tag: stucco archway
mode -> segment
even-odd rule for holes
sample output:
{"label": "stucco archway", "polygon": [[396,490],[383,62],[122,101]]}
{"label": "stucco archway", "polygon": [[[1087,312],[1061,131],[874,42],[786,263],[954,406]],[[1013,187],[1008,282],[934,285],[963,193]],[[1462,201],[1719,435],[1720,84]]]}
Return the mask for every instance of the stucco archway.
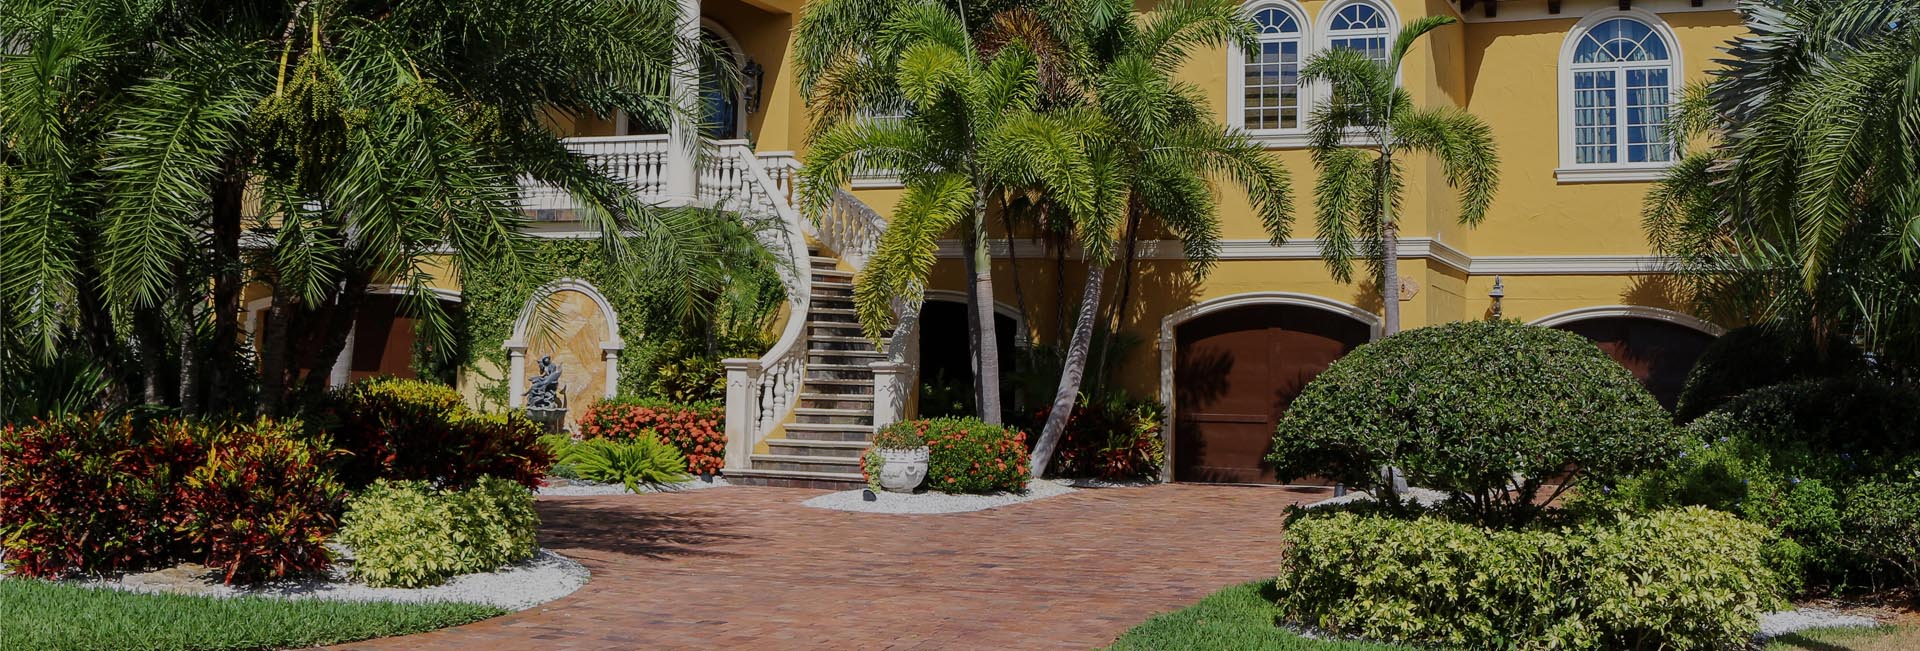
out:
{"label": "stucco archway", "polygon": [[536,290],[524,305],[514,324],[511,334],[503,346],[509,353],[509,407],[523,408],[527,383],[527,359],[533,320],[542,302],[566,293],[575,293],[587,299],[605,322],[606,336],[597,343],[603,368],[601,398],[611,398],[616,395],[618,384],[618,358],[625,345],[620,333],[618,316],[611,304],[590,282],[573,277],[556,281]]}
{"label": "stucco archway", "polygon": [[1695,363],[1712,341],[1724,333],[1724,328],[1681,312],[1645,306],[1614,305],[1583,308],[1559,313],[1533,321],[1532,325],[1568,330],[1586,337],[1629,371],[1667,408],[1673,408]]}

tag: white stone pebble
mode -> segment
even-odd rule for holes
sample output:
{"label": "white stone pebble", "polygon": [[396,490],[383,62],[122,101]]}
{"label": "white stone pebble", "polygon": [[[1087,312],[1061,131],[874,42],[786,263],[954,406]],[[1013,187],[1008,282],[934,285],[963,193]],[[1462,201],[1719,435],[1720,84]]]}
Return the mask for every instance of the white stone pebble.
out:
{"label": "white stone pebble", "polygon": [[169,593],[216,597],[252,596],[287,599],[321,599],[345,601],[452,602],[489,605],[508,610],[525,610],[569,595],[587,583],[591,573],[578,562],[542,548],[533,558],[490,572],[456,576],[439,585],[421,588],[376,588],[348,580],[344,565],[336,565],[327,579],[290,580],[254,586],[222,586],[214,572],[184,572],[177,568],[122,576],[115,579],[75,580],[75,584],[146,593]]}

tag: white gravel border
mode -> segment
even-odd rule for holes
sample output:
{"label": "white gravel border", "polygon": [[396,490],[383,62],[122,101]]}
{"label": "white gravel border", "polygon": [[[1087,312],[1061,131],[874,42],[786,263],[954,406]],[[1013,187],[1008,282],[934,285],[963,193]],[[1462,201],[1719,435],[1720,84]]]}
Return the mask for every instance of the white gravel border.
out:
{"label": "white gravel border", "polygon": [[806,507],[867,513],[904,514],[946,514],[978,511],[1072,493],[1076,490],[1060,480],[1034,480],[1029,482],[1027,491],[1023,493],[999,493],[983,495],[950,494],[928,491],[910,494],[878,492],[876,501],[868,502],[863,499],[863,489],[835,492],[809,499],[801,504]]}
{"label": "white gravel border", "polygon": [[1793,610],[1768,613],[1760,617],[1760,631],[1756,638],[1761,641],[1815,628],[1868,628],[1882,625],[1879,621],[1865,616],[1853,615],[1829,609],[1810,607],[1803,607]]}
{"label": "white gravel border", "polygon": [[293,580],[254,586],[228,586],[219,584],[217,576],[206,576],[203,583],[182,583],[179,579],[165,580],[156,572],[131,574],[116,578],[72,581],[77,585],[146,593],[170,593],[214,597],[252,596],[285,599],[319,599],[343,601],[381,601],[415,603],[452,602],[482,604],[513,611],[523,610],[559,599],[573,593],[588,582],[591,573],[579,563],[549,550],[540,549],[534,557],[493,572],[457,576],[439,585],[417,589],[395,588],[376,588],[352,582],[347,578],[344,564],[335,564],[328,579]]}
{"label": "white gravel border", "polygon": [[[623,484],[576,483],[572,485],[558,486],[544,486],[536,491],[536,496],[588,496],[637,494],[627,490]],[[725,487],[730,485],[724,478],[716,477],[710,482],[695,479],[685,482],[649,486],[644,484],[638,494],[665,492],[678,492]]]}

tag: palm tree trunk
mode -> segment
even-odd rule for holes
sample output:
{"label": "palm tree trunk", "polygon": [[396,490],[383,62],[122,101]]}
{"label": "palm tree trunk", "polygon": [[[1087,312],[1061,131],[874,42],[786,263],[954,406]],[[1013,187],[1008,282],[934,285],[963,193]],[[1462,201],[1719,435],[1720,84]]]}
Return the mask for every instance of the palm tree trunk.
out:
{"label": "palm tree trunk", "polygon": [[1387,221],[1382,228],[1382,267],[1383,271],[1381,292],[1384,302],[1384,317],[1383,336],[1390,336],[1400,331],[1401,318],[1400,303],[1400,281],[1397,266],[1398,254],[1397,225]]}
{"label": "palm tree trunk", "polygon": [[1136,234],[1142,217],[1141,211],[1131,210],[1123,237],[1125,251],[1121,274],[1121,289],[1110,318],[1103,322],[1110,324],[1102,341],[1101,351],[1094,375],[1096,395],[1103,388],[1107,377],[1106,369],[1113,353],[1113,338],[1119,333],[1122,321],[1125,317],[1129,301],[1137,250]]}
{"label": "palm tree trunk", "polygon": [[1046,421],[1030,459],[1031,476],[1037,478],[1044,476],[1074,408],[1090,349],[1094,324],[1099,318],[1099,307],[1106,266],[1089,259],[1086,279],[1076,324],[1064,359],[1060,382]]}
{"label": "palm tree trunk", "polygon": [[318,395],[327,388],[334,362],[345,348],[345,344],[357,321],[358,310],[363,304],[368,292],[370,282],[365,274],[353,273],[342,285],[332,308],[328,313],[320,316],[324,321],[320,345],[314,349],[307,365],[310,370],[305,382],[304,394],[310,396]]}
{"label": "palm tree trunk", "polygon": [[261,393],[261,410],[265,415],[280,416],[289,373],[288,364],[290,353],[288,349],[288,331],[291,314],[290,299],[281,288],[275,288],[265,323],[266,329],[261,357],[262,388]]}
{"label": "palm tree trunk", "polygon": [[80,316],[80,323],[89,355],[103,371],[108,383],[103,402],[111,408],[130,404],[134,391],[128,380],[128,374],[123,364],[124,359],[112,313],[102,296],[97,273],[88,273],[78,279],[75,285],[76,303]]}
{"label": "palm tree trunk", "polygon": [[979,354],[982,330],[981,325],[974,307],[979,304],[978,286],[972,281],[977,277],[978,260],[976,253],[979,244],[974,236],[971,226],[963,233],[962,244],[962,255],[966,286],[968,349],[974,353],[969,358],[969,368],[972,374],[972,405],[976,412],[982,403],[982,377]]}
{"label": "palm tree trunk", "polygon": [[[238,326],[242,283],[239,244],[242,228],[244,180],[238,170],[238,162],[233,162],[214,195],[211,230],[215,269],[212,291],[214,317],[211,346],[207,349],[209,363],[208,385],[217,388],[234,386],[238,378],[233,377],[240,344]],[[223,391],[215,390],[207,394],[207,407],[213,411],[226,411],[237,407]]]}
{"label": "palm tree trunk", "polygon": [[972,237],[974,241],[972,291],[974,302],[973,316],[979,330],[976,342],[976,384],[979,392],[978,409],[982,421],[997,425],[1003,422],[1000,391],[1000,366],[994,308],[994,295],[986,223],[986,192],[983,188],[976,191],[973,220]]}

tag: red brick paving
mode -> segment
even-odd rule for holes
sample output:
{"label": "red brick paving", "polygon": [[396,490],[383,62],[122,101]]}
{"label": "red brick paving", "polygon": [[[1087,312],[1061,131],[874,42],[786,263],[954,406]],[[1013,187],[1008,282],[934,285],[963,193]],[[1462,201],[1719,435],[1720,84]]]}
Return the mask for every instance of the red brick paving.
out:
{"label": "red brick paving", "polygon": [[579,592],[543,607],[453,629],[341,647],[359,649],[566,651],[585,649],[1086,649],[1102,645],[1152,615],[1188,605],[1221,587],[1270,575],[1277,560],[1278,524],[1287,505],[1324,496],[1314,492],[1266,487],[1169,485],[1095,490],[974,513],[913,516],[851,513],[801,507],[800,502],[822,491],[756,487],[735,487],[670,494],[542,499],[543,545],[584,563],[594,576]]}

